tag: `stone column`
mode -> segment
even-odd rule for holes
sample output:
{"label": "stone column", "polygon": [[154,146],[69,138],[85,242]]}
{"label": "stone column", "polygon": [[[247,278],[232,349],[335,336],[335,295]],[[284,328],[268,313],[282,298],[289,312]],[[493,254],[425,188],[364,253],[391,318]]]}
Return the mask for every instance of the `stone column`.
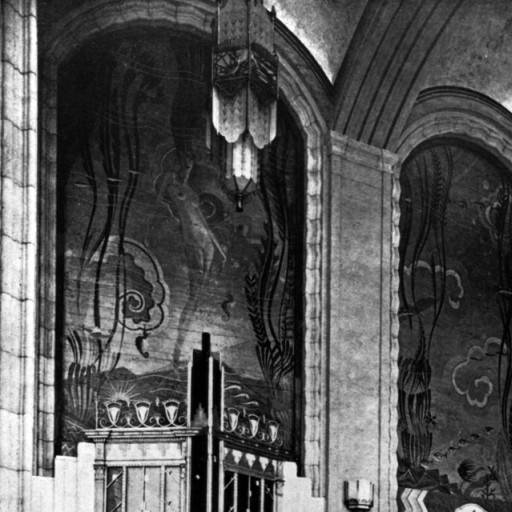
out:
{"label": "stone column", "polygon": [[331,169],[329,189],[330,233],[329,333],[328,426],[329,451],[328,456],[328,510],[342,510],[344,480],[366,478],[375,483],[375,504],[373,510],[377,512],[389,512],[397,509],[396,498],[396,393],[398,340],[395,290],[398,285],[394,268],[398,263],[395,252],[398,242],[397,227],[398,213],[394,214],[398,190],[394,178],[399,158],[386,151],[356,141],[336,133],[331,133]]}
{"label": "stone column", "polygon": [[0,103],[0,193],[1,197],[0,224],[0,483],[0,512],[22,511],[30,507],[30,484],[33,464],[35,345],[35,319],[37,220],[37,36],[35,0],[2,0],[0,4],[0,51],[2,57],[0,67],[1,98]]}

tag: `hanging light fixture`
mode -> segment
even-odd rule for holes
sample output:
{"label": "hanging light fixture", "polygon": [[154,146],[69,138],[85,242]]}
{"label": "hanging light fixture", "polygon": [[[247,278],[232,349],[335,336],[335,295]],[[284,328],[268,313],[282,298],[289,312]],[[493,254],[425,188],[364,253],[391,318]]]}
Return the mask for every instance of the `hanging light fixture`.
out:
{"label": "hanging light fixture", "polygon": [[276,127],[278,87],[278,61],[275,49],[275,10],[268,12],[263,5],[262,0],[219,0],[217,12],[217,42],[213,57],[213,69],[212,120],[214,128],[227,141],[226,170],[226,179],[234,184],[237,210],[241,212],[245,195],[255,188],[258,177],[258,151],[273,141],[276,135]]}

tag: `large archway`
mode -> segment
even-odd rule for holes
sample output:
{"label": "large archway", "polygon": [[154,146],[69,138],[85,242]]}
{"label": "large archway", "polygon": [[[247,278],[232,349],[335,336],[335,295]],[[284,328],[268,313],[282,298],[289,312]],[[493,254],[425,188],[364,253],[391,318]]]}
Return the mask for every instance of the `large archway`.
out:
{"label": "large archway", "polygon": [[[213,11],[207,3],[186,5],[176,2],[172,10],[168,2],[148,10],[146,2],[130,2],[130,9],[120,9],[117,2],[98,2],[87,8],[78,8],[62,20],[54,34],[48,37],[42,59],[42,104],[41,171],[45,177],[41,190],[41,224],[42,228],[41,253],[44,270],[41,275],[40,346],[41,375],[45,384],[39,387],[38,412],[38,469],[43,472],[52,467],[53,420],[54,416],[53,396],[54,334],[55,330],[54,307],[56,292],[54,283],[55,269],[55,230],[56,198],[57,78],[59,65],[66,60],[71,49],[77,47],[94,34],[102,33],[122,26],[147,24],[181,30],[202,36],[209,36]],[[322,277],[320,272],[322,256],[321,234],[322,228],[321,189],[323,166],[323,154],[322,135],[325,129],[324,123],[305,84],[300,81],[287,60],[286,55],[281,55],[281,87],[285,100],[298,120],[305,140],[304,160],[306,176],[305,247],[305,296],[304,315],[307,320],[304,326],[304,367],[308,369],[304,384],[304,444],[303,461],[306,473],[313,478],[315,492],[319,494],[322,483],[321,471],[324,416],[325,411],[322,400],[322,359],[320,339],[322,335],[321,290]]]}
{"label": "large archway", "polygon": [[300,441],[303,295],[302,288],[304,203],[302,138],[285,106],[280,104],[276,142],[261,154],[257,186],[251,184],[240,206],[235,184],[226,177],[225,145],[212,129],[209,120],[210,46],[199,39],[171,38],[167,30],[134,28],[96,37],[59,68],[59,123],[57,227],[57,354],[60,415],[60,452],[73,456],[81,431],[95,427],[95,400],[166,400],[171,396],[184,401],[187,393],[187,365],[204,332],[210,333],[213,351],[219,353],[229,374],[225,406],[279,421],[283,455],[293,460],[300,458]]}
{"label": "large archway", "polygon": [[509,372],[508,271],[506,263],[510,249],[510,165],[507,133],[510,126],[510,114],[475,92],[443,89],[424,92],[398,147],[404,161],[400,178],[399,310],[398,440],[398,482],[400,487],[422,491],[417,495],[405,490],[401,501],[421,499],[430,509],[472,502],[507,510],[511,499],[509,467],[511,452],[509,436]]}

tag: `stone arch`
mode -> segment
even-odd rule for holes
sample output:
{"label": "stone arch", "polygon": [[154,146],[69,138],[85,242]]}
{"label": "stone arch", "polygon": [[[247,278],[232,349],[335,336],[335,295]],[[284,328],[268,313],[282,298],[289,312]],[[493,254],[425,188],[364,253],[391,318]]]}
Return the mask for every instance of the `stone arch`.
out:
{"label": "stone arch", "polygon": [[470,140],[481,146],[505,162],[512,163],[512,113],[491,99],[477,92],[468,89],[452,87],[435,87],[421,92],[410,114],[408,123],[404,129],[393,151],[398,154],[402,162],[409,156],[414,149],[424,142],[435,137],[451,137],[462,138]]}
{"label": "stone arch", "polygon": [[[151,2],[140,0],[121,2],[113,0],[98,0],[77,8],[61,19],[52,32],[46,35],[42,41],[40,110],[41,136],[40,183],[39,196],[40,214],[39,337],[38,358],[40,369],[37,403],[37,469],[40,474],[51,472],[53,465],[55,362],[55,288],[57,157],[57,89],[58,67],[79,46],[97,34],[134,24],[151,24],[198,35],[204,38],[210,37],[215,10],[212,4],[199,0],[185,1],[175,0]],[[280,76],[281,91],[299,123],[305,142],[306,203],[305,222],[305,308],[304,357],[305,374],[304,383],[304,466],[306,475],[312,478],[314,495],[323,494],[325,426],[324,358],[323,349],[324,327],[322,301],[323,221],[322,198],[322,185],[325,169],[324,138],[326,124],[308,86],[294,70],[294,66],[287,58],[286,52],[279,55],[281,65]],[[281,47],[286,48],[288,43],[283,41]]]}

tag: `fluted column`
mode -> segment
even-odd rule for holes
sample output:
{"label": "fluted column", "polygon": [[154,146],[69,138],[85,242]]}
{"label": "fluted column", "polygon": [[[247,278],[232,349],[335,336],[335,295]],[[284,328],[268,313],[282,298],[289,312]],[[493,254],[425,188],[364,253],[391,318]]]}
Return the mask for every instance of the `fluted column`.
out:
{"label": "fluted column", "polygon": [[330,211],[329,353],[328,428],[329,449],[328,458],[328,486],[329,510],[341,510],[340,505],[343,501],[343,480],[367,478],[376,484],[374,511],[389,512],[396,510],[396,388],[398,347],[396,290],[398,285],[396,277],[398,233],[397,186],[395,177],[399,159],[392,153],[361,143],[337,133],[331,133],[331,162],[329,207]]}
{"label": "fluted column", "polygon": [[35,346],[35,319],[37,220],[37,35],[35,0],[2,0],[0,10],[0,51],[2,56],[0,68],[1,97],[0,102],[0,193],[1,197],[0,224],[0,483],[0,512],[24,511],[30,502],[30,485],[33,461]]}

